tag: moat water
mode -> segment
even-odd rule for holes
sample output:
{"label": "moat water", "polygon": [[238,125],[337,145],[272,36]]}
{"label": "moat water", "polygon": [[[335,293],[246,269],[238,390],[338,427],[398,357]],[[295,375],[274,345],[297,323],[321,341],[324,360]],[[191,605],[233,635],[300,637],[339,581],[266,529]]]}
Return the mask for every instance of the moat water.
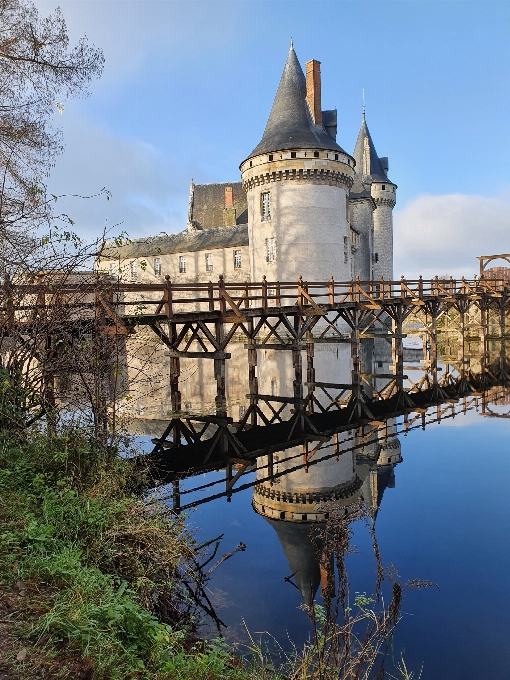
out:
{"label": "moat water", "polygon": [[[510,399],[504,394],[482,409],[482,399],[471,399],[464,413],[461,404],[443,405],[443,415],[437,423],[437,408],[428,409],[425,430],[416,425],[405,434],[403,416],[392,421],[391,439],[399,442],[399,457],[377,463],[377,455],[371,459],[372,483],[363,461],[364,451],[354,453],[354,469],[358,476],[368,475],[357,493],[372,508],[376,534],[384,566],[394,565],[403,583],[410,579],[425,579],[439,586],[405,592],[401,618],[390,654],[397,662],[404,655],[407,667],[426,680],[508,680],[510,676],[510,588],[507,581],[510,573]],[[254,638],[273,636],[284,648],[301,643],[310,636],[310,622],[302,608],[304,590],[299,588],[299,574],[286,581],[301,566],[309,577],[311,558],[305,528],[313,525],[315,520],[298,521],[287,512],[281,520],[257,500],[252,487],[232,494],[229,502],[223,496],[186,511],[188,524],[201,542],[223,535],[219,555],[232,551],[242,542],[246,547],[215,569],[208,592],[221,620],[226,624],[225,638],[245,642],[248,630]],[[372,595],[377,576],[371,535],[364,521],[352,522],[354,551],[347,559],[351,593],[362,592]],[[343,462],[352,455],[348,450],[336,459],[321,460],[308,472],[290,472],[280,488],[303,488],[308,473],[314,489],[321,483],[342,486],[349,475]],[[225,472],[220,470],[191,477],[181,482],[181,502],[186,505],[224,489]],[[274,365],[269,372],[279,376],[278,394],[290,392],[287,370],[275,372]],[[219,485],[189,494],[185,490],[215,482]],[[256,470],[244,474],[241,483],[255,482]],[[365,498],[374,479],[377,487],[371,498]],[[317,586],[315,600],[321,603],[321,589]],[[242,407],[236,402],[230,407],[231,413]],[[194,392],[194,411],[200,407]],[[395,674],[390,660],[386,669]],[[194,378],[193,391],[201,383]]]}

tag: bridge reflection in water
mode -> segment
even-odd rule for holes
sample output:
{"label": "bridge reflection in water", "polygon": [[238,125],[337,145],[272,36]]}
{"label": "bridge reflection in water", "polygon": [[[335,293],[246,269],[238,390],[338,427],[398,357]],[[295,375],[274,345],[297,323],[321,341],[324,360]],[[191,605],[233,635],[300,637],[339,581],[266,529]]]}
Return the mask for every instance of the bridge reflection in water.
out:
{"label": "bridge reflection in water", "polygon": [[[475,409],[483,416],[507,417],[500,405],[509,404],[508,342],[504,334],[489,340],[446,317],[433,339],[426,326],[408,328],[406,347],[381,337],[362,339],[354,361],[349,343],[319,344],[308,355],[307,380],[300,380],[300,362],[296,362],[294,352],[268,346],[258,350],[256,381],[250,374],[250,366],[243,343],[231,344],[233,372],[238,379],[227,383],[227,400],[216,400],[214,413],[192,413],[199,386],[196,381],[181,382],[182,400],[190,410],[170,413],[166,423],[159,418],[137,420],[142,432],[155,434],[153,451],[140,461],[149,465],[156,486],[173,485],[169,497],[176,511],[196,506],[253,486],[252,506],[275,530],[304,601],[310,603],[329,570],[324,570],[311,530],[325,525],[331,503],[346,516],[363,501],[374,523],[386,488],[395,485],[394,469],[402,460],[398,435]],[[211,470],[224,471],[224,478],[207,479],[205,484],[193,484],[189,479]],[[351,377],[357,369],[360,379],[354,384]],[[144,415],[151,413],[151,404],[147,400]],[[159,404],[152,412],[158,416]]]}

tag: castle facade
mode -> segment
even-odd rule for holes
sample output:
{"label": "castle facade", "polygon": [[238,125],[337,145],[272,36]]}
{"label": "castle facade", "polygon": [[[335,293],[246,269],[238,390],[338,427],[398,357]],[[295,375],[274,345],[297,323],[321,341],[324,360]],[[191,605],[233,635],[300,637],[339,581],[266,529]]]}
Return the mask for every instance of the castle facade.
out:
{"label": "castle facade", "polygon": [[388,177],[388,158],[378,158],[363,112],[363,119],[353,154],[347,152],[337,143],[337,110],[322,110],[320,62],[313,60],[306,63],[304,74],[292,44],[261,141],[240,165],[241,181],[203,185],[191,183],[187,228],[179,233],[138,240],[120,248],[109,248],[98,265],[100,269],[129,281],[157,282],[167,276],[175,283],[206,282],[222,276],[228,281],[260,281],[264,275],[268,281],[296,281],[300,276],[309,281],[326,281],[332,276],[337,281],[351,280],[357,276],[362,280],[393,279],[393,212],[397,187]]}

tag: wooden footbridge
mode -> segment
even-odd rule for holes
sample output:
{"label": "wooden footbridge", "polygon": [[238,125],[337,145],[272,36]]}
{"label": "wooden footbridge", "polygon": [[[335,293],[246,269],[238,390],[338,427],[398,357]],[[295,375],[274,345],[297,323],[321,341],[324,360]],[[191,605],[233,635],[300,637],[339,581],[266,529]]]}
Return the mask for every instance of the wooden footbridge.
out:
{"label": "wooden footbridge", "polygon": [[168,348],[172,364],[170,377],[174,410],[180,410],[179,363],[180,358],[209,359],[214,361],[220,402],[224,391],[225,361],[229,360],[228,345],[237,334],[245,336],[253,381],[255,377],[256,350],[262,348],[293,351],[296,368],[301,364],[301,350],[307,351],[308,382],[313,382],[313,345],[320,343],[350,343],[353,362],[353,384],[359,383],[359,345],[363,338],[385,337],[393,342],[397,363],[402,364],[403,325],[411,316],[420,320],[434,345],[437,339],[438,319],[452,311],[458,315],[458,326],[484,340],[508,338],[507,319],[509,312],[510,290],[508,281],[482,277],[471,280],[423,280],[375,281],[307,282],[300,279],[296,282],[226,282],[221,276],[216,283],[173,283],[167,278],[162,284],[124,283],[99,274],[70,282],[53,275],[30,284],[18,283],[6,277],[0,291],[0,332],[2,337],[88,332],[113,336],[128,336],[141,327],[150,328]]}
{"label": "wooden footbridge", "polygon": [[[4,280],[0,322],[1,337],[23,340],[27,337],[38,337],[42,348],[55,348],[55,338],[86,332],[108,338],[127,338],[141,328],[150,328],[167,348],[170,361],[171,408],[176,415],[182,411],[179,386],[180,362],[184,358],[213,360],[216,385],[216,413],[208,416],[175,417],[154,447],[155,475],[162,480],[192,469],[212,469],[227,465],[227,488],[231,488],[239,474],[232,476],[232,465],[239,464],[245,469],[259,456],[298,445],[305,445],[304,458],[306,465],[325,442],[344,430],[364,428],[402,414],[420,413],[434,405],[483,393],[487,388],[507,384],[505,356],[510,299],[508,281],[483,277],[467,280],[418,280],[327,282],[226,282],[222,277],[215,283],[172,283],[168,278],[162,284],[126,283],[99,275],[69,282],[53,279],[29,284]],[[243,336],[248,358],[249,409],[240,423],[234,427],[226,412],[225,366],[230,356],[229,343]],[[259,395],[257,375],[257,352],[260,348],[291,352],[294,374],[292,397]],[[351,379],[348,384],[318,383],[315,378],[314,347],[320,343],[347,343],[350,347]],[[426,338],[427,371],[419,384],[406,385],[403,347],[404,325],[414,324]],[[442,384],[437,365],[439,337],[453,318],[462,357],[455,377]],[[392,343],[393,372],[385,375],[362,372],[361,342],[368,339],[384,339]],[[471,374],[466,363],[467,345],[475,339],[485,350],[491,342],[499,344],[499,369],[482,365],[479,376]],[[336,394],[325,411],[314,396],[317,389]],[[291,403],[295,413],[289,421],[277,420],[282,406]],[[271,407],[276,417],[267,419],[259,407],[261,400]],[[306,357],[306,376],[303,364],[303,353]]]}

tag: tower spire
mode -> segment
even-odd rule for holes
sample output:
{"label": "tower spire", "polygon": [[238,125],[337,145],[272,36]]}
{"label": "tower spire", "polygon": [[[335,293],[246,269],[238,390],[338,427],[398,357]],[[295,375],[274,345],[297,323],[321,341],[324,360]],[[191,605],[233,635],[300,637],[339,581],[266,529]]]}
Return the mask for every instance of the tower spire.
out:
{"label": "tower spire", "polygon": [[362,120],[364,123],[365,119],[365,96],[364,89],[363,87],[362,94]]}
{"label": "tower spire", "polygon": [[290,49],[293,49],[293,40],[291,36],[290,41]]}

